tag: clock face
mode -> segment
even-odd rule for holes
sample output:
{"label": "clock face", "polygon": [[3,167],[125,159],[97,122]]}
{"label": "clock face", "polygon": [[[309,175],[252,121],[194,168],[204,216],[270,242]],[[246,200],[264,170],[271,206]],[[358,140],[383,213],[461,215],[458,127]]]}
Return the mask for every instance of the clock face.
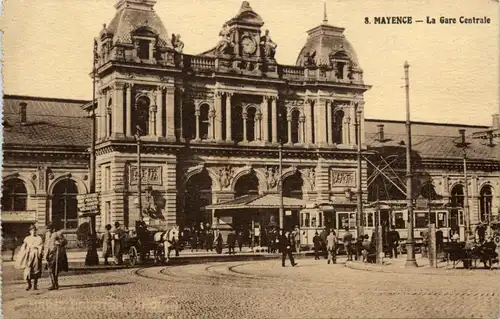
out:
{"label": "clock face", "polygon": [[244,53],[249,55],[253,54],[256,50],[256,45],[255,41],[252,38],[248,37],[244,37],[241,42],[242,46],[242,49]]}

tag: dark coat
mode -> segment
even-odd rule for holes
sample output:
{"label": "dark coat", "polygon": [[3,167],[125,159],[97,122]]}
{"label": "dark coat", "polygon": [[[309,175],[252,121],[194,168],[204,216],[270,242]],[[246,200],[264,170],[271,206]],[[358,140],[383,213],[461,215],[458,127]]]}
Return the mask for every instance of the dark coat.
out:
{"label": "dark coat", "polygon": [[291,251],[291,250],[293,246],[293,241],[291,238],[291,234],[288,234],[288,236],[281,234],[279,237],[279,245],[280,249],[282,252]]}
{"label": "dark coat", "polygon": [[319,235],[316,235],[313,237],[313,241],[314,247],[318,249],[321,248],[323,244],[322,239]]}
{"label": "dark coat", "polygon": [[228,234],[227,239],[227,245],[231,247],[234,247],[236,243],[236,235],[232,232]]}

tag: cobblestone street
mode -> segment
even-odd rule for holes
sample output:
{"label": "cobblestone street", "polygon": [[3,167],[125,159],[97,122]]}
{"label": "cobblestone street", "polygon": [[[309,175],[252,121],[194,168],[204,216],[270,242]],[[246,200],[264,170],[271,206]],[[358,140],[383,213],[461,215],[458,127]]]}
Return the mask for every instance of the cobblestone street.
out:
{"label": "cobblestone street", "polygon": [[17,280],[5,278],[3,300],[5,318],[27,318],[35,316],[39,318],[73,317],[80,318],[243,318],[497,318],[500,313],[500,290],[497,271],[478,270],[465,272],[463,276],[436,274],[425,275],[406,273],[391,274],[349,269],[342,264],[328,265],[325,260],[300,259],[298,266],[282,268],[279,260],[198,264],[170,267],[159,267],[127,269],[88,274],[65,276],[60,280],[60,291],[47,291],[48,281],[42,279],[39,291],[24,291],[25,285]]}

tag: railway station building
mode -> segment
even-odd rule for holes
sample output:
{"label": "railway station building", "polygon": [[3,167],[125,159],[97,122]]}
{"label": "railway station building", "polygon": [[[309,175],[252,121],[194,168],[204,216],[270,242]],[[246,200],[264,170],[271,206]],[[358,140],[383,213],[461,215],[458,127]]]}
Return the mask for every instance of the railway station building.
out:
{"label": "railway station building", "polygon": [[[403,227],[405,217],[392,212],[404,207],[405,127],[403,122],[365,118],[364,92],[372,88],[363,81],[363,71],[353,46],[345,37],[343,28],[330,25],[327,21],[308,31],[308,37],[294,65],[282,65],[274,58],[279,42],[264,26],[264,22],[246,0],[222,26],[219,42],[200,54],[185,54],[180,36],[171,36],[155,11],[153,0],[119,0],[116,5],[116,13],[98,35],[97,84],[96,102],[67,99],[4,95],[4,141],[2,217],[5,233],[26,233],[28,222],[43,226],[52,221],[60,221],[70,235],[86,220],[78,217],[77,195],[89,193],[89,149],[91,142],[91,109],[96,108],[96,183],[101,213],[97,220],[98,231],[117,221],[131,229],[140,215],[137,205],[139,175],[142,183],[142,202],[148,224],[159,229],[176,224],[185,227],[207,223],[222,229],[266,227],[278,223],[279,183],[281,179],[286,227],[300,225],[309,241],[309,233],[326,226],[337,228],[355,227],[356,191],[360,180],[365,211],[363,224],[372,228],[376,217],[375,210],[387,210],[387,223]],[[463,225],[464,187],[468,187],[471,225],[498,218],[500,194],[500,124],[499,115],[495,115],[492,126],[453,125],[444,123],[412,123],[415,178],[415,197],[435,208],[435,221],[447,227]],[[464,182],[462,149],[457,147],[459,129],[466,129],[468,182]],[[357,146],[359,142],[363,153],[360,179],[357,168]],[[140,141],[141,173],[137,168],[138,137]],[[280,144],[282,159],[282,173],[279,177]]]}

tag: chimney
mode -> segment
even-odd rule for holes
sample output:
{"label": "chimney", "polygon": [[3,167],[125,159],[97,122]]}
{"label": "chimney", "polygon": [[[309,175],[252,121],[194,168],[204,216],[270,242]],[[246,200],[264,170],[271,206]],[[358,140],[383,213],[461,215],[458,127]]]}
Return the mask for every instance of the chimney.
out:
{"label": "chimney", "polygon": [[378,124],[377,126],[378,130],[377,141],[383,141],[385,140],[384,133],[384,124]]}
{"label": "chimney", "polygon": [[500,130],[500,114],[493,114],[493,122],[492,129],[495,130]]}
{"label": "chimney", "polygon": [[488,146],[492,147],[494,146],[493,139],[493,132],[494,131],[491,130],[487,131],[488,145]]}
{"label": "chimney", "polygon": [[21,102],[19,105],[19,121],[21,125],[27,125],[27,113],[26,111],[27,107],[27,103],[25,102]]}

